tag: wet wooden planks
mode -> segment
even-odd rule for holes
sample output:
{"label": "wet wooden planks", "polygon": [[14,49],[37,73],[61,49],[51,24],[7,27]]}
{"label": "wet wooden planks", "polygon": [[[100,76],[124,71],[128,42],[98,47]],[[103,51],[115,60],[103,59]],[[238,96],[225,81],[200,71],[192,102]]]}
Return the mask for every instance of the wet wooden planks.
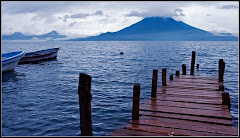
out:
{"label": "wet wooden planks", "polygon": [[167,86],[163,86],[157,90],[157,98],[150,98],[140,104],[140,116],[139,120],[132,120],[123,128],[117,129],[110,134],[110,136],[238,136],[238,129],[232,126],[232,117],[230,113],[227,105],[222,105],[221,92],[217,90],[221,84],[218,82],[218,78],[210,77],[204,77],[189,75],[183,75],[176,77],[172,80],[167,82]]}

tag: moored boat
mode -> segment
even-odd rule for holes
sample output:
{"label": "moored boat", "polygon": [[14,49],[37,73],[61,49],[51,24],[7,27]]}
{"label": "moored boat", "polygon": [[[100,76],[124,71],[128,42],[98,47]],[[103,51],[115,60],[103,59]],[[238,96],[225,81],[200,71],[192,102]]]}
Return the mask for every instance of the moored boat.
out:
{"label": "moored boat", "polygon": [[53,59],[57,57],[57,54],[59,50],[59,48],[53,48],[51,49],[47,49],[38,51],[25,53],[25,56],[22,58],[20,60],[18,64],[31,63],[35,63],[39,61],[41,61]]}
{"label": "moored boat", "polygon": [[2,72],[6,72],[9,71],[14,70],[17,65],[19,61],[25,54],[23,51],[18,51],[14,52],[6,53],[2,54]]}

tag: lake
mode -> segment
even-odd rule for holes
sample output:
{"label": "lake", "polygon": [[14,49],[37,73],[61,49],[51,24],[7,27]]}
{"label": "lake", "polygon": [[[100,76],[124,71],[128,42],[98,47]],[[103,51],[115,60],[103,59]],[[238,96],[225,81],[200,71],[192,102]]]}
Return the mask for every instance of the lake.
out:
{"label": "lake", "polygon": [[[20,50],[28,52],[50,48],[60,47],[57,59],[36,64],[28,64],[18,65],[14,71],[2,74],[2,136],[81,136],[79,125],[80,121],[78,97],[78,87],[79,73],[86,73],[92,77],[91,93],[92,95],[92,113],[93,135],[98,136],[107,136],[117,128],[123,128],[131,119],[133,84],[140,83],[141,87],[141,103],[151,96],[152,69],[158,69],[158,87],[161,87],[161,69],[167,68],[167,80],[169,80],[169,74],[175,74],[176,69],[182,73],[182,64],[186,64],[187,70],[187,74],[190,74],[191,55],[192,51],[196,51],[196,64],[199,64],[199,69],[195,69],[195,75],[206,76],[218,76],[218,59],[224,59],[226,65],[224,76],[224,87],[226,92],[229,92],[231,99],[231,111],[234,126],[238,128],[238,97],[239,89],[238,85],[239,73],[239,46],[237,41],[48,41],[12,40],[10,41],[4,40],[1,47],[2,53]],[[123,55],[119,54],[121,52],[125,53]]]}

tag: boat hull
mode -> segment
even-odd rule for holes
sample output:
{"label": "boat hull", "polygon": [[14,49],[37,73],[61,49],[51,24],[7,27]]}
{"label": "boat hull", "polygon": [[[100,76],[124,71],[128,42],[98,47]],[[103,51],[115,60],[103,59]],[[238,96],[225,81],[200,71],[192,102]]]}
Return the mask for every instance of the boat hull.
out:
{"label": "boat hull", "polygon": [[[11,54],[11,53],[2,54],[2,56],[4,59],[2,61],[2,72],[5,72],[14,70],[16,66],[17,66],[20,59],[25,55],[23,51],[20,51],[16,52],[11,52],[14,53],[19,53],[15,55]],[[13,55],[14,56],[8,56],[9,54]]]}
{"label": "boat hull", "polygon": [[2,72],[5,72],[14,70],[17,65],[18,65],[18,61],[14,61],[14,62],[9,63],[2,66]]}
{"label": "boat hull", "polygon": [[21,60],[17,63],[20,64],[35,63],[36,63],[40,61],[42,61],[54,59],[57,57],[57,54],[59,50],[59,48],[53,48],[55,49],[50,49],[39,51],[34,52],[26,53],[24,57],[20,59]]}

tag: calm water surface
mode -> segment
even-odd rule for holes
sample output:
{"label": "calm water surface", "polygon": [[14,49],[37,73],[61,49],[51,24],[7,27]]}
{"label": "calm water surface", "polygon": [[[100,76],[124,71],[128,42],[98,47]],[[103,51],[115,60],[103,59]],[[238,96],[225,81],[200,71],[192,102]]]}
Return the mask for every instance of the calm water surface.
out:
{"label": "calm water surface", "polygon": [[[225,91],[230,93],[231,99],[231,113],[233,116],[234,127],[238,127],[238,96],[239,89],[238,85],[239,73],[239,47],[238,42],[220,42],[214,41],[210,42],[176,41],[106,41],[96,42],[92,41],[86,42],[50,41],[2,41],[1,53],[23,50],[27,52],[48,48],[61,47],[56,60],[48,61],[37,64],[28,64],[18,65],[13,72],[6,73],[2,74],[2,136],[80,136],[79,121],[78,86],[79,73],[85,73],[92,76],[92,84],[91,89],[92,97],[92,113],[93,135],[100,136],[109,135],[114,129],[124,127],[131,119],[133,83],[141,83],[141,102],[150,97],[151,89],[152,69],[159,69],[159,78],[161,78],[161,68],[167,68],[167,76],[174,74],[176,70],[181,70],[181,65],[186,63],[188,75],[190,73],[191,51],[196,51],[196,64],[200,64],[200,68],[195,70],[195,75],[210,76],[218,76],[218,59],[223,58],[226,64],[224,78]],[[161,86],[161,79],[159,79],[158,86]],[[124,52],[124,55],[120,55],[119,52]]]}

